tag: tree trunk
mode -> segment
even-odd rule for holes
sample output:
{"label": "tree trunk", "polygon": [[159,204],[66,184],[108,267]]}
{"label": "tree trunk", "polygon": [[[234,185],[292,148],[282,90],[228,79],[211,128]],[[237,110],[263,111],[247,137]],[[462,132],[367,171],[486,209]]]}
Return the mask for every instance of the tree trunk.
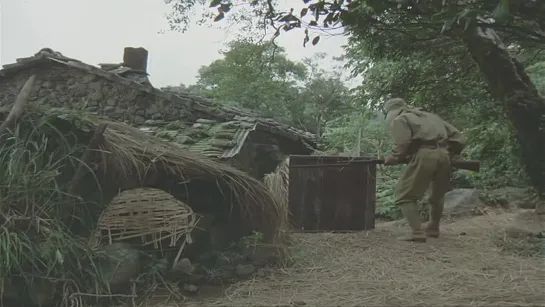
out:
{"label": "tree trunk", "polygon": [[545,98],[541,96],[527,74],[523,65],[511,55],[506,47],[493,29],[477,27],[473,32],[465,36],[464,40],[473,58],[479,67],[486,81],[493,96],[502,103],[506,114],[516,130],[517,137],[520,144],[524,166],[533,186],[539,194],[541,206],[536,207],[536,211],[542,210],[545,203]]}

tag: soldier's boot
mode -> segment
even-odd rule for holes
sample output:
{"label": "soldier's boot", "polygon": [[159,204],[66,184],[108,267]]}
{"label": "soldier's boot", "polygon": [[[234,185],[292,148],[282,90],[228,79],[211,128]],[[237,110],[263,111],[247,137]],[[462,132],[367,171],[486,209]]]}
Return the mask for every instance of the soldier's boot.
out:
{"label": "soldier's boot", "polygon": [[426,242],[426,236],[424,231],[421,227],[420,215],[419,214],[417,208],[415,204],[403,204],[400,208],[411,229],[411,233],[407,235],[397,238],[401,241],[422,242]]}
{"label": "soldier's boot", "polygon": [[438,204],[431,204],[430,209],[430,219],[428,223],[426,223],[423,227],[427,236],[433,238],[438,238],[440,234],[439,225],[440,227],[440,220],[442,216],[444,206],[443,202]]}

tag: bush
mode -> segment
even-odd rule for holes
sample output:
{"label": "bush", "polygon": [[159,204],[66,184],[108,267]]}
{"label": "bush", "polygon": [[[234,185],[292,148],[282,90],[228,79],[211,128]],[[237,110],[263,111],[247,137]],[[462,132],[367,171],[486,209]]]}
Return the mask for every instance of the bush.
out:
{"label": "bush", "polygon": [[12,285],[21,293],[15,294],[19,299],[28,298],[35,304],[48,298],[54,289],[62,289],[55,298],[49,298],[68,306],[70,294],[81,292],[105,292],[107,287],[100,277],[100,273],[92,264],[95,255],[88,249],[86,237],[94,225],[95,217],[91,216],[86,209],[90,204],[85,204],[77,197],[67,193],[74,169],[83,150],[72,133],[60,131],[49,123],[57,114],[53,114],[43,117],[29,112],[20,120],[18,125],[9,136],[5,135],[0,145],[0,277],[1,294],[5,285]]}

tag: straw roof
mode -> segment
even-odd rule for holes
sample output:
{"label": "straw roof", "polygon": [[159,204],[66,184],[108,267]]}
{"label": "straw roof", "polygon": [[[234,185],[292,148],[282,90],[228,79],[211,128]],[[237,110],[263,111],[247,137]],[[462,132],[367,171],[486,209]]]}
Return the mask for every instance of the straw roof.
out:
{"label": "straw roof", "polygon": [[[281,219],[280,209],[274,198],[263,183],[243,172],[223,163],[217,162],[203,155],[188,151],[175,143],[166,141],[141,131],[137,128],[118,122],[109,121],[94,115],[56,108],[48,109],[41,107],[31,106],[21,121],[32,118],[47,118],[51,125],[60,130],[70,130],[82,139],[90,139],[96,129],[102,124],[108,125],[98,146],[99,151],[98,168],[95,173],[102,172],[117,185],[118,189],[136,188],[135,182],[142,186],[154,185],[153,179],[164,177],[170,179],[174,178],[179,188],[184,189],[184,185],[193,181],[200,181],[212,184],[208,185],[219,190],[228,200],[230,213],[236,206],[242,221],[247,225],[259,231],[263,232],[268,240],[274,240],[280,235]],[[201,191],[205,194],[210,191]]]}

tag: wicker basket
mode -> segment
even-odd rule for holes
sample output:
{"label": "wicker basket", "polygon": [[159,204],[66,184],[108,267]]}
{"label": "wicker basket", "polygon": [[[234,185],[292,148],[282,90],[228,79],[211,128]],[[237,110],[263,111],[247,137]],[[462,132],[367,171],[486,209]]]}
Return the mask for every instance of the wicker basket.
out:
{"label": "wicker basket", "polygon": [[158,189],[144,188],[123,191],[114,198],[99,217],[96,234],[97,243],[106,241],[110,244],[126,240],[141,237],[143,246],[153,244],[154,248],[159,248],[162,241],[170,238],[170,246],[175,246],[181,238],[185,240],[183,245],[191,243],[190,233],[196,222],[196,216],[191,208],[168,193]]}

